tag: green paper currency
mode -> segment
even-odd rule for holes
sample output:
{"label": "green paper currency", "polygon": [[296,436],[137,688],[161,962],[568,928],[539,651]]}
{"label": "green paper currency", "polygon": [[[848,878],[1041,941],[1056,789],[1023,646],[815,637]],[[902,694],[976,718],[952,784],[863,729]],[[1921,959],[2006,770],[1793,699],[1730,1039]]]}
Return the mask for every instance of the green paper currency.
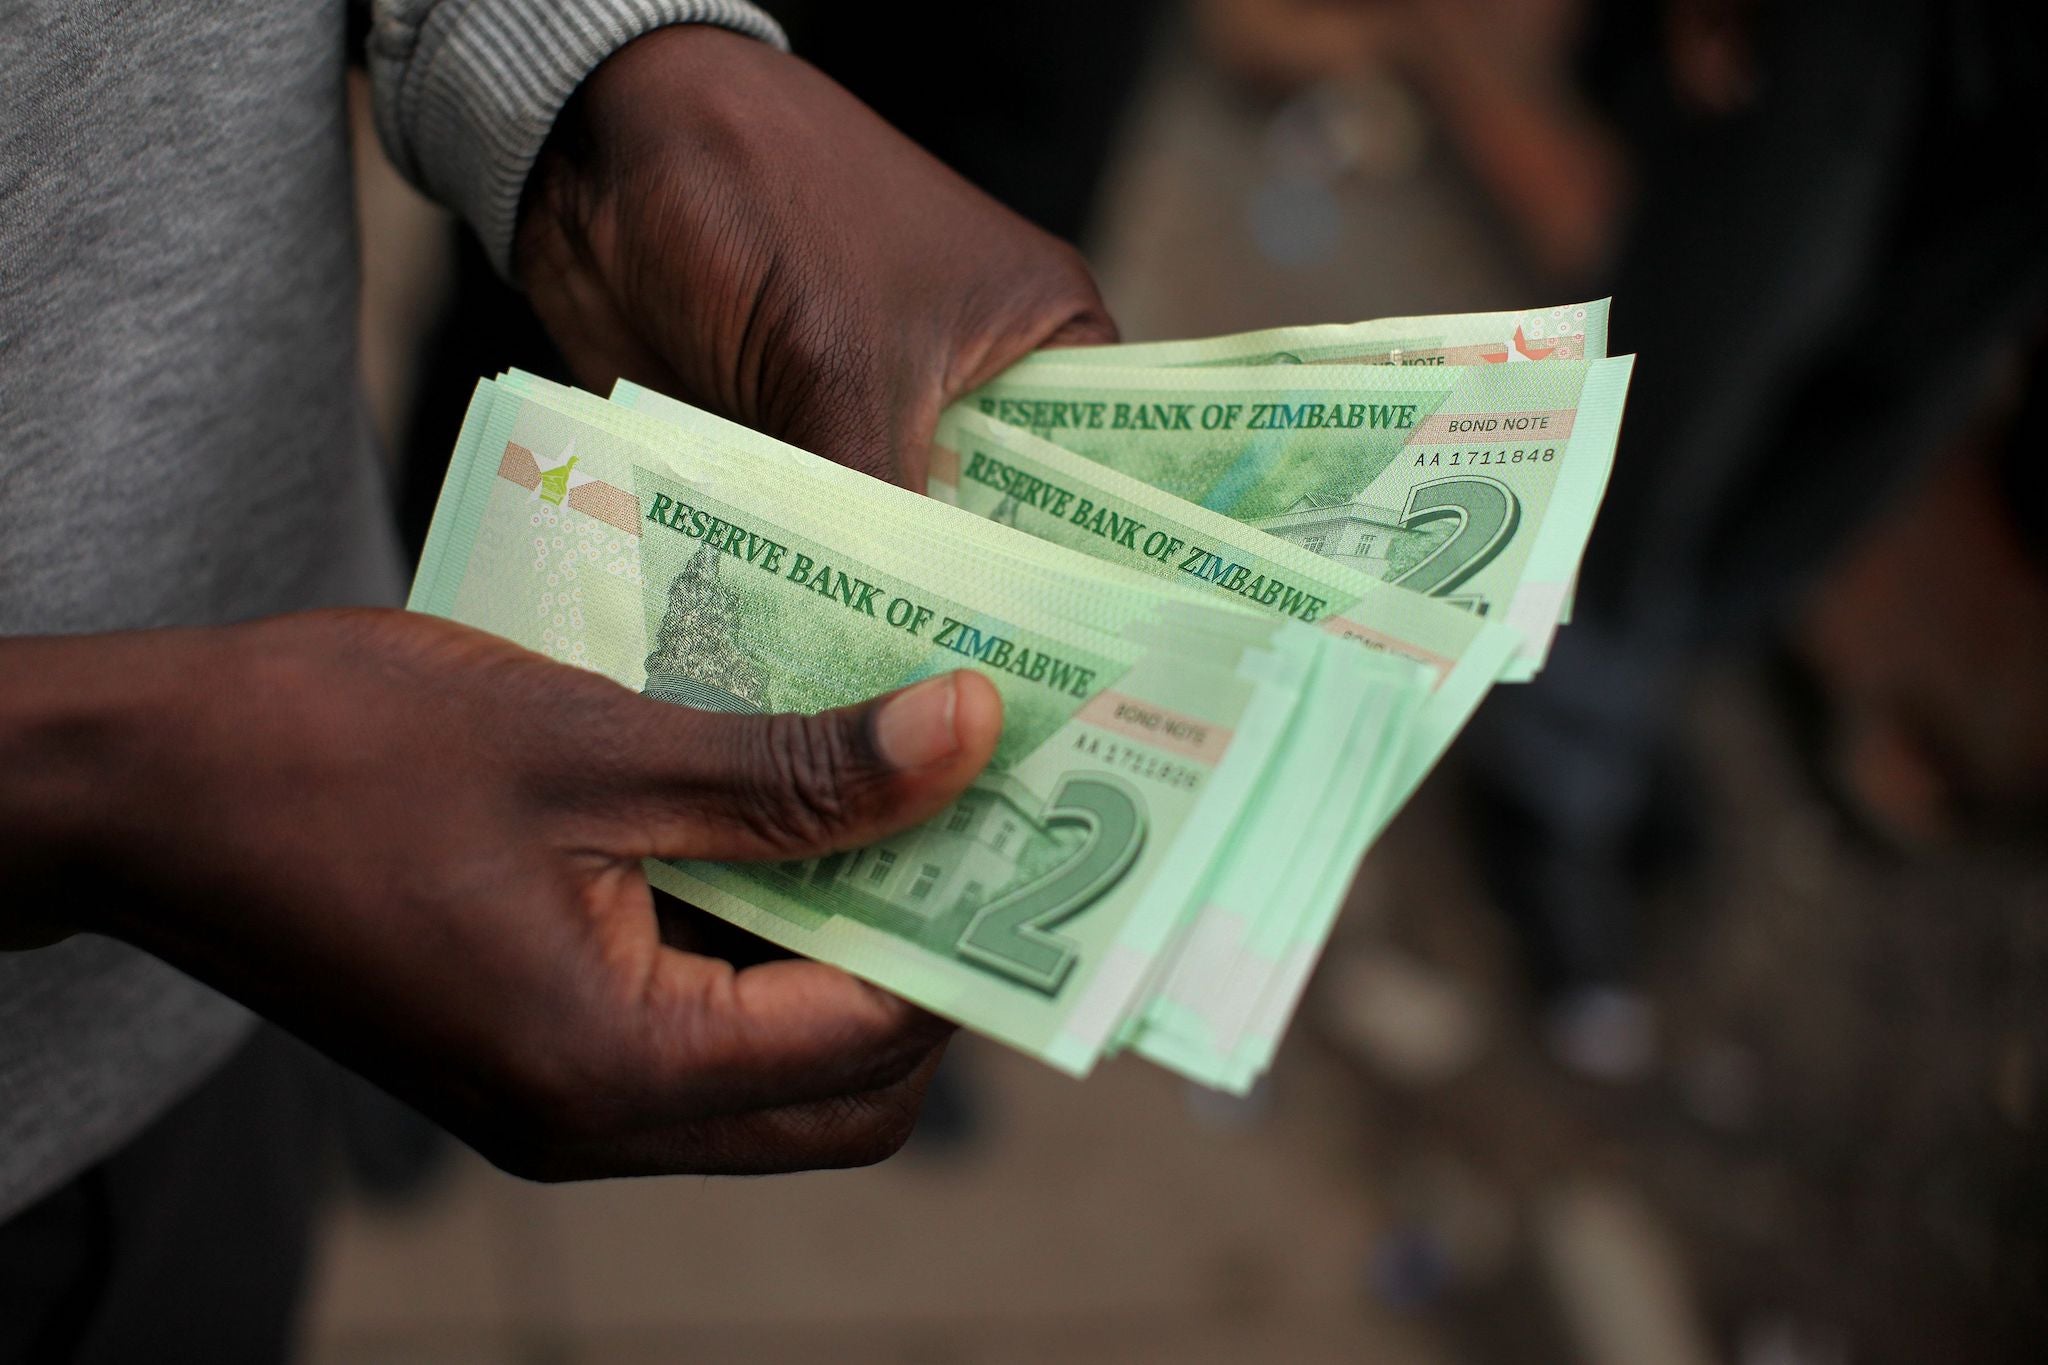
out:
{"label": "green paper currency", "polygon": [[1060,619],[1002,581],[982,583],[960,549],[863,544],[859,518],[788,515],[780,501],[708,466],[693,469],[532,399],[486,385],[471,413],[416,586],[413,606],[464,620],[670,701],[735,710],[822,710],[964,665],[986,673],[1004,694],[1007,724],[995,763],[967,797],[931,824],[863,850],[798,866],[650,864],[656,883],[791,949],[832,962],[1071,1071],[1084,1072],[1139,1003],[1134,998],[1180,930],[1281,741],[1324,640],[1229,613],[1219,636],[1265,635],[1276,646],[1193,658],[1168,646],[1213,609],[1164,598],[1160,629],[1121,637]]}
{"label": "green paper currency", "polygon": [[1007,372],[958,405],[1025,429],[1138,480],[1357,570],[1500,621],[1521,637],[1510,681],[1538,672],[1567,603],[1611,464],[1632,359],[1473,366],[1290,365],[1153,368],[1058,364],[1043,357]]}
{"label": "green paper currency", "polygon": [[1395,785],[1394,801],[1404,800],[1437,760],[1502,671],[1518,643],[1512,633],[1473,614],[1392,584],[1187,501],[977,411],[956,406],[943,416],[937,434],[931,489],[934,497],[1057,544],[1253,610],[1317,625],[1332,633],[1428,666],[1439,686],[1417,720],[1422,732],[1407,753],[1409,769]]}
{"label": "green paper currency", "polygon": [[1629,362],[1605,362],[1605,301],[1563,309],[1391,320],[1039,355],[1017,366],[943,416],[927,500],[628,383],[606,399],[518,373],[479,386],[438,506],[412,600],[672,703],[726,710],[814,710],[848,703],[960,666],[990,676],[1005,700],[1005,731],[989,771],[942,816],[871,847],[792,865],[649,863],[650,881],[788,948],[833,963],[1076,1075],[1125,1047],[1204,1083],[1242,1092],[1270,1065],[1360,859],[1495,682],[1532,674],[1569,602],[1570,581],[1607,473]]}

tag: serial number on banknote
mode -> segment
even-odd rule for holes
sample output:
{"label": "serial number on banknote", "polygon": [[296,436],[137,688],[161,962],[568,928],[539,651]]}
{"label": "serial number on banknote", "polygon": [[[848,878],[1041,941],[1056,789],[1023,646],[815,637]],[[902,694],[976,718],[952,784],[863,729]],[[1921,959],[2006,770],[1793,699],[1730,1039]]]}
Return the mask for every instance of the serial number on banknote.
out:
{"label": "serial number on banknote", "polygon": [[1077,737],[1074,746],[1076,750],[1131,776],[1172,789],[1193,790],[1200,782],[1200,770],[1144,751],[1103,739],[1099,736],[1085,734]]}
{"label": "serial number on banknote", "polygon": [[1558,456],[1557,447],[1537,448],[1477,449],[1446,452],[1419,452],[1412,463],[1414,468],[1494,467],[1513,465],[1554,463]]}

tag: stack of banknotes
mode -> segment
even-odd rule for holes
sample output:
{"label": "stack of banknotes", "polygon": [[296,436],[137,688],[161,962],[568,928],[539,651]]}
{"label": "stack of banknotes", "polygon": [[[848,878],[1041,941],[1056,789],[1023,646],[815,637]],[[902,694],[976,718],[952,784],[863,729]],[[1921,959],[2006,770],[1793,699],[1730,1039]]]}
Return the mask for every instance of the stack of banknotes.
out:
{"label": "stack of banknotes", "polygon": [[795,864],[650,863],[653,883],[787,948],[843,968],[1076,1075],[1126,1047],[1207,1085],[1243,1092],[1268,1068],[1362,857],[1495,683],[1533,677],[1570,608],[1572,584],[1611,466],[1631,360],[1607,358],[1603,302],[1559,308],[1293,328],[1226,338],[1050,351],[1026,359],[943,414],[926,497],[869,477],[625,382],[607,399],[515,372],[481,384],[468,413],[412,593],[412,607],[475,625],[668,702],[735,711],[810,711],[846,704],[958,667],[980,670],[1002,693],[1006,724],[995,760],[970,791],[932,822],[869,847]]}

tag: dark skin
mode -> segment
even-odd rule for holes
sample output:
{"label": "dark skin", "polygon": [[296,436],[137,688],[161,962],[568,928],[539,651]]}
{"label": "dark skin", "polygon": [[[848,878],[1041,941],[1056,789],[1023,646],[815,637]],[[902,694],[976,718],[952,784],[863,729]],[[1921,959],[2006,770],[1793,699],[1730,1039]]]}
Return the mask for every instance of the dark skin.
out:
{"label": "dark skin", "polygon": [[[966,672],[821,717],[744,717],[674,708],[452,623],[385,610],[311,613],[227,628],[0,641],[0,951],[90,931],[125,938],[238,997],[430,1112],[502,1167],[540,1179],[660,1172],[763,1172],[873,1162],[904,1141],[950,1028],[836,969],[740,948],[698,916],[658,906],[640,869],[644,857],[795,859],[857,846],[935,815],[987,764],[1001,726],[995,689]],[[677,27],[632,42],[594,72],[559,123],[530,182],[515,249],[521,282],[587,383],[637,378],[859,468],[921,487],[929,437],[943,404],[1039,345],[1114,338],[1076,255],[979,195],[802,62],[721,30]]]}
{"label": "dark skin", "polygon": [[586,385],[607,387],[619,375],[730,416],[841,463],[923,491],[931,436],[943,406],[1042,346],[1112,342],[1117,336],[1080,256],[1069,247],[1023,222],[951,173],[811,66],[765,45],[721,30],[681,26],[649,34],[610,58],[567,109],[535,170],[515,247],[516,267],[536,309]]}

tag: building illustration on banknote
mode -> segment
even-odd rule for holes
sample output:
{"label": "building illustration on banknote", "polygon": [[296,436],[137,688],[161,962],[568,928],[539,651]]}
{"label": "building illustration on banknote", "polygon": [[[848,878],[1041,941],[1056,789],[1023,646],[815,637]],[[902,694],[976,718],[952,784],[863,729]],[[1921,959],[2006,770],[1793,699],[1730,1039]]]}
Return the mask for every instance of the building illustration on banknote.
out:
{"label": "building illustration on banknote", "polygon": [[1377,579],[1395,581],[1428,558],[1452,537],[1454,526],[1444,519],[1424,519],[1372,501],[1357,492],[1344,495],[1305,493],[1279,513],[1247,520],[1245,524]]}
{"label": "building illustration on banknote", "polygon": [[1283,512],[1251,521],[1247,524],[1329,559],[1357,569],[1379,579],[1392,574],[1390,553],[1399,538],[1416,534],[1403,528],[1398,510],[1371,503],[1356,494],[1344,497],[1304,494]]}

